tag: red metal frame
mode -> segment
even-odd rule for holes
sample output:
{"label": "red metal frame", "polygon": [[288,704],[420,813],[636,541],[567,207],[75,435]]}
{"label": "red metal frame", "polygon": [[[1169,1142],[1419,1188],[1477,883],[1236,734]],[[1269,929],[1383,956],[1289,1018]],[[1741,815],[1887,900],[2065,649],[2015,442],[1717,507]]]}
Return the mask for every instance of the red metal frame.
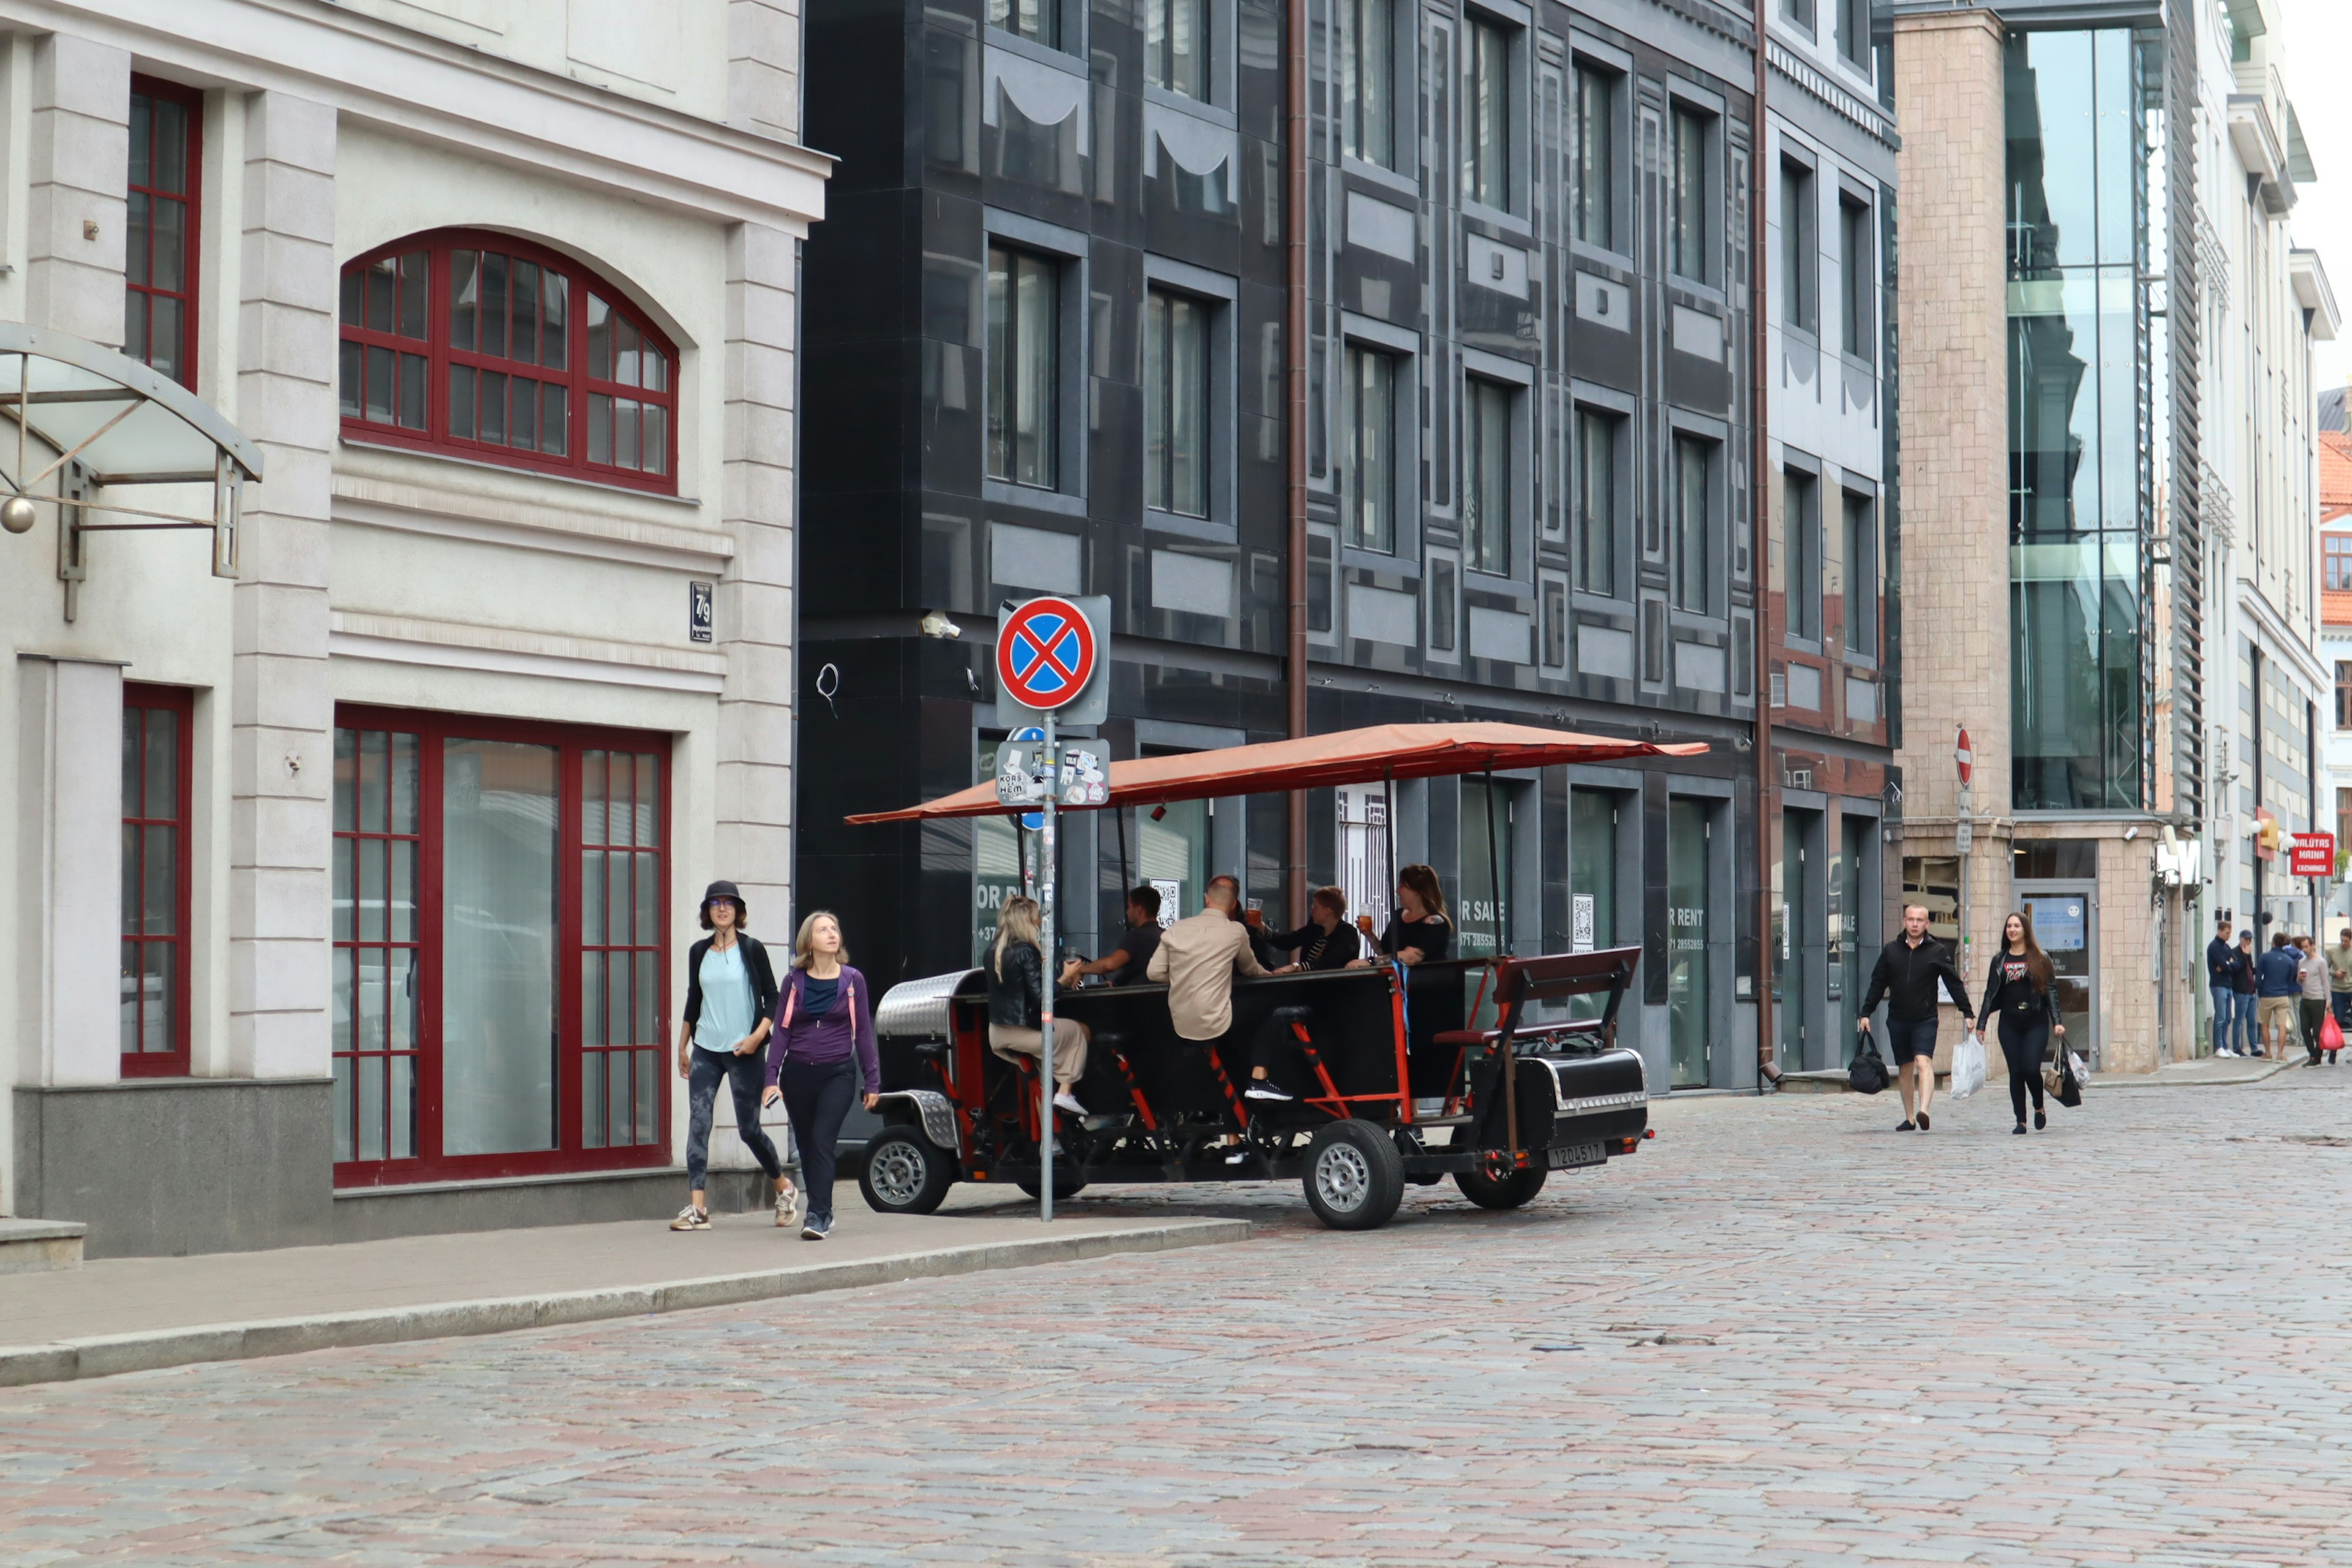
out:
{"label": "red metal frame", "polygon": [[[126,293],[152,300],[157,297],[179,300],[183,310],[176,380],[192,390],[195,384],[202,211],[203,100],[201,90],[133,73],[129,82],[131,93],[179,105],[186,114],[184,192],[166,192],[152,184],[127,186],[128,194],[146,194],[152,205],[158,200],[185,203],[186,220],[184,226],[183,289],[175,290],[129,282],[126,264]],[[151,174],[152,170],[152,121],[151,117]],[[151,216],[150,256],[152,251]],[[151,258],[148,277],[153,276]]]}
{"label": "red metal frame", "polygon": [[[418,1117],[415,1158],[338,1162],[334,1184],[342,1188],[666,1165],[669,1161],[674,1074],[667,1049],[656,1039],[656,1138],[650,1143],[587,1148],[583,1130],[582,864],[583,846],[582,760],[592,750],[656,757],[653,821],[660,842],[646,848],[657,857],[655,1033],[668,1027],[670,986],[672,823],[668,781],[674,747],[665,734],[425,711],[338,705],[336,727],[416,734],[419,747],[419,862],[417,869]],[[552,1150],[456,1156],[442,1151],[444,1097],[441,1024],[443,999],[443,763],[445,744],[453,738],[552,746],[558,752],[558,942],[554,984],[557,1039],[557,1140]]]}
{"label": "red metal frame", "polygon": [[[175,829],[173,873],[175,881],[173,932],[165,934],[133,933],[128,927],[135,910],[144,908],[144,857],[125,868],[125,880],[134,893],[130,907],[121,910],[122,942],[140,949],[152,945],[167,946],[173,954],[170,988],[173,1011],[172,1048],[163,1052],[123,1052],[120,1070],[124,1078],[185,1077],[191,1072],[191,1015],[190,931],[192,918],[193,692],[188,689],[125,683],[122,699],[125,721],[150,710],[169,711],[176,716],[173,816],[152,816],[153,802],[123,802],[122,821],[125,828],[137,827],[141,842],[151,826]],[[146,725],[142,718],[137,774],[143,787],[146,767]],[[144,1037],[144,996],[138,1001],[133,1037]],[[142,962],[132,973],[143,973]]]}
{"label": "red metal frame", "polygon": [[[386,258],[425,253],[427,271],[425,337],[416,340],[377,331],[345,322],[339,327],[339,341],[425,355],[427,361],[425,427],[422,432],[348,414],[341,416],[341,432],[347,441],[444,454],[664,494],[677,493],[679,356],[676,346],[625,291],[571,257],[503,233],[453,227],[413,235],[355,258],[342,268],[346,278]],[[565,366],[561,371],[452,346],[449,330],[451,252],[461,249],[493,251],[564,276],[568,280]],[[448,432],[448,382],[453,363],[553,382],[567,386],[568,430],[565,453],[560,456],[452,436]],[[590,395],[629,397],[665,409],[665,472],[656,474],[587,459]],[[659,392],[590,377],[587,338],[588,296],[592,291],[638,331],[665,363],[667,388]]]}

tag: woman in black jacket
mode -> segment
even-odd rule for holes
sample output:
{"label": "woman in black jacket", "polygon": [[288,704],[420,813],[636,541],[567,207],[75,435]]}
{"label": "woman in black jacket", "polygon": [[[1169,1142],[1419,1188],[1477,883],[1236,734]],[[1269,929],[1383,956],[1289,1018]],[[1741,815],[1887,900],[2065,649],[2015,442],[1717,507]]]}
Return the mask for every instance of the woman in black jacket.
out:
{"label": "woman in black jacket", "polygon": [[769,1037],[778,989],[765,947],[747,932],[748,910],[735,884],[722,879],[709,884],[699,911],[700,925],[710,934],[692,945],[688,956],[687,1001],[677,1040],[679,1075],[689,1082],[689,1121],[687,1158],[691,1200],[670,1225],[677,1231],[709,1229],[705,1186],[709,1143],[721,1080],[730,1084],[739,1135],[774,1184],[776,1226],[791,1226],[798,1196],[772,1140],[760,1128],[760,1107],[765,1079],[762,1047]]}
{"label": "woman in black jacket", "polygon": [[2017,1134],[2027,1133],[2026,1107],[2029,1089],[2033,1107],[2033,1126],[2040,1130],[2047,1127],[2041,1068],[2045,1044],[2053,1033],[2063,1046],[2065,1030],[2060,1019],[2053,965],[2034,940],[2028,915],[2014,911],[2004,921],[2003,944],[1990,964],[1978,1025],[1979,1032],[1996,1011],[2000,1016],[1999,1037],[2006,1059]]}
{"label": "woman in black jacket", "polygon": [[[992,1052],[1009,1061],[1043,1057],[1042,1024],[1044,961],[1040,947],[1040,911],[1036,901],[1017,894],[1004,900],[999,910],[998,931],[986,965],[989,1014],[989,1042]],[[1087,1114],[1071,1089],[1084,1074],[1090,1036],[1085,1026],[1071,1019],[1055,1019],[1053,1068],[1055,1108],[1075,1115]]]}

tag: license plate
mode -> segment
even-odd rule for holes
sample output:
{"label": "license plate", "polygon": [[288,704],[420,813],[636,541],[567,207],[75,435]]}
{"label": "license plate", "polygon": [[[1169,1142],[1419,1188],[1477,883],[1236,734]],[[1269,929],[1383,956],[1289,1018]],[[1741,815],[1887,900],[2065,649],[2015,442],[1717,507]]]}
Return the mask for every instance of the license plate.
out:
{"label": "license plate", "polygon": [[1595,1142],[1552,1147],[1549,1152],[1549,1168],[1560,1169],[1603,1163],[1607,1158],[1603,1143]]}

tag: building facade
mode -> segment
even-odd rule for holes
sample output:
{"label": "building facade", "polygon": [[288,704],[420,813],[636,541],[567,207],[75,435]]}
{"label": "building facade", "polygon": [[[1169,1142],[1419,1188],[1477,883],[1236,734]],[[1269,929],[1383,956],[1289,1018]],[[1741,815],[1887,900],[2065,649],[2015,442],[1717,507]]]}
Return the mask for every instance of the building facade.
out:
{"label": "building facade", "polygon": [[[1911,632],[1906,679],[1904,880],[1962,936],[1979,973],[2009,910],[2027,910],[2059,970],[2071,1045],[2104,1068],[2144,1070],[2200,1048],[2200,945],[2219,908],[2244,914],[2288,892],[2249,830],[2258,816],[2288,829],[2310,824],[2315,664],[2309,347],[2336,319],[2316,257],[2293,249],[2285,222],[2296,179],[2311,176],[2269,59],[2284,41],[2271,4],[1931,5],[1897,1],[1893,16],[1898,103],[1909,119],[1901,184],[1910,192],[1902,299],[1906,418],[1943,437],[1906,464],[1904,577]],[[1979,763],[1963,790],[1949,753],[1964,730]]]}
{"label": "building facade", "polygon": [[2336,836],[2338,884],[2330,891],[2323,917],[2323,940],[2332,944],[2352,911],[2352,887],[2342,880],[2347,847],[2352,847],[2352,418],[2347,418],[2347,397],[2352,386],[2341,385],[2323,389],[2316,402],[2320,594],[2319,659],[2330,675],[2331,689],[2323,748],[2321,802],[2326,814],[2322,826]]}
{"label": "building facade", "polygon": [[[130,473],[57,432],[71,399],[10,400],[15,479],[40,494],[5,552],[0,775],[0,993],[13,999],[0,1213],[86,1221],[92,1255],[212,1250],[656,1211],[668,1197],[686,1114],[666,1042],[701,886],[723,873],[772,921],[789,906],[798,246],[820,211],[828,163],[799,144],[799,22],[789,3],[695,0],[662,6],[131,2],[0,8],[5,183],[0,194],[0,330],[12,388],[73,384],[213,453],[189,474]],[[157,512],[214,516],[233,529],[104,532]]]}
{"label": "building facade", "polygon": [[[1759,912],[1756,707],[1768,674],[1758,663],[1765,564],[1754,558],[1753,20],[1745,6],[1310,0],[1294,36],[1280,8],[1250,1],[925,5],[838,0],[812,10],[811,141],[843,157],[830,219],[811,241],[811,362],[829,397],[811,410],[809,572],[827,586],[803,609],[804,724],[812,766],[803,778],[800,882],[892,980],[971,963],[1034,850],[1013,824],[842,828],[842,815],[935,796],[987,776],[994,746],[990,647],[999,602],[1043,590],[1108,595],[1113,603],[1110,717],[1097,737],[1113,759],[1267,739],[1290,732],[1289,572],[1298,566],[1307,730],[1477,716],[1718,744],[1707,757],[1656,765],[1399,787],[1394,854],[1441,873],[1465,954],[1643,942],[1633,1040],[1660,1088],[1753,1085]],[[1113,944],[1124,884],[1160,888],[1165,920],[1197,908],[1208,876],[1228,870],[1272,912],[1326,881],[1384,919],[1392,883],[1380,792],[1312,794],[1296,840],[1284,799],[1261,797],[1069,819],[1063,921],[1073,952]],[[1882,800],[1886,649],[1862,662],[1812,650],[1820,763],[1790,763],[1832,846],[1843,842],[1828,796]],[[1836,212],[1845,179],[1878,223],[1887,160],[1843,145],[1876,124],[1867,50],[1794,39],[1782,70],[1815,93],[1796,111]],[[1837,400],[1797,444],[1826,479],[1834,520],[1844,487],[1880,504],[1875,345],[1845,365]],[[1291,61],[1303,71],[1301,207],[1287,197]],[[1801,982],[1817,1011],[1832,994],[1826,967]],[[1834,232],[1820,239],[1825,281],[1841,254]],[[1874,286],[1856,320],[1886,321]]]}

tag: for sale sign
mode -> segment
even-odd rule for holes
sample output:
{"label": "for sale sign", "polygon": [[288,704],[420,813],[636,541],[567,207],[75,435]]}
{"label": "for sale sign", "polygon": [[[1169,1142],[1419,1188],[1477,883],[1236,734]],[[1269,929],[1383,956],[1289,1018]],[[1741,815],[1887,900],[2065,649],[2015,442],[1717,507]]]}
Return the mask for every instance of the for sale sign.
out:
{"label": "for sale sign", "polygon": [[2334,834],[2326,832],[2303,832],[2293,834],[2290,850],[2290,875],[2296,877],[2332,879],[2335,873],[2336,857]]}

